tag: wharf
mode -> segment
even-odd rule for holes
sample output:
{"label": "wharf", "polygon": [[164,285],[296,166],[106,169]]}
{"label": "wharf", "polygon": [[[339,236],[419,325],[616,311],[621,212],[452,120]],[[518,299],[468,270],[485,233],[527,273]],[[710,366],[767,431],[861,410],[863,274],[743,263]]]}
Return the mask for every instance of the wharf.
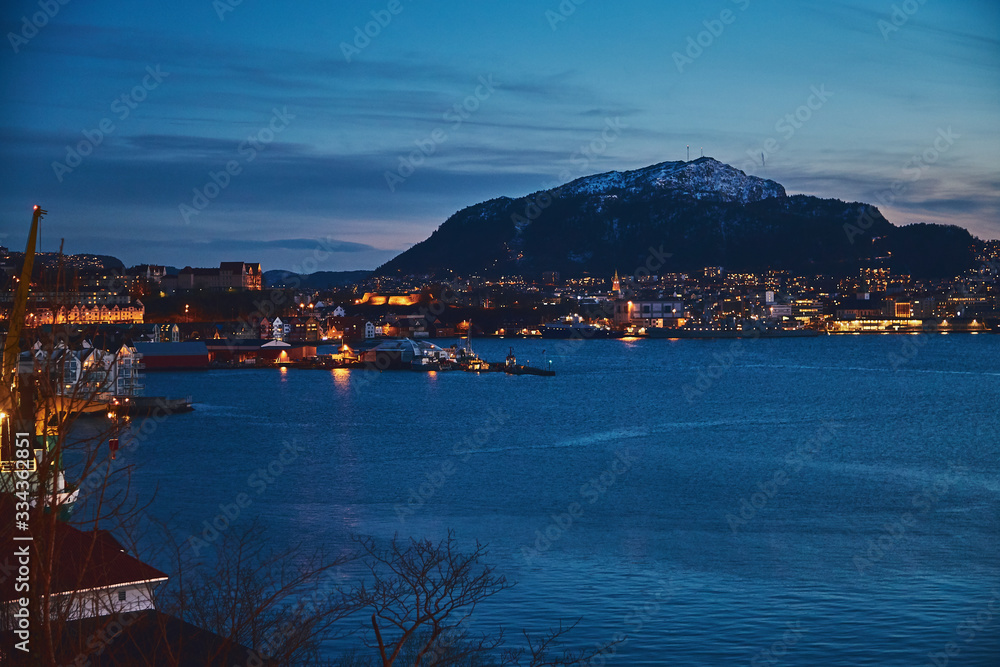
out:
{"label": "wharf", "polygon": [[159,411],[166,415],[190,412],[194,410],[192,397],[176,399],[164,397],[131,396],[127,397],[117,397],[113,399],[109,409],[121,414],[126,414],[130,416],[145,416],[153,414]]}

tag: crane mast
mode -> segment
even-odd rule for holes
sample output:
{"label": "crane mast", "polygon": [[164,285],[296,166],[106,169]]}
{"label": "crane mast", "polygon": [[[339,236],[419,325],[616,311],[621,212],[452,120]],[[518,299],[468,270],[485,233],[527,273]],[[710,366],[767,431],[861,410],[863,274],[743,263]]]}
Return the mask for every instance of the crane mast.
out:
{"label": "crane mast", "polygon": [[3,356],[2,374],[0,380],[3,390],[3,409],[13,406],[13,386],[16,379],[18,362],[20,353],[20,338],[23,327],[35,255],[39,222],[47,212],[35,204],[24,256],[24,260],[15,298],[11,309]]}

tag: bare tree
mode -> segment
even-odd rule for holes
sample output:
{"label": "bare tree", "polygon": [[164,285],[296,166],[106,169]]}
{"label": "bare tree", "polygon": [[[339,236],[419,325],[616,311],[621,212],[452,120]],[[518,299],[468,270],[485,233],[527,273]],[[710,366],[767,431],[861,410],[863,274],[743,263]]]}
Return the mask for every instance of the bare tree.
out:
{"label": "bare tree", "polygon": [[[119,434],[115,424],[98,417],[79,429],[78,418],[87,411],[105,412],[108,404],[99,396],[112,369],[100,362],[88,370],[93,383],[65,383],[75,360],[67,348],[68,326],[53,326],[51,333],[34,332],[40,345],[29,348],[31,369],[22,366],[15,395],[3,401],[10,411],[2,427],[5,457],[14,453],[16,441],[31,450],[28,471],[4,471],[0,476],[0,490],[31,506],[25,523],[32,537],[30,587],[32,647],[43,664],[55,664],[59,646],[67,643],[66,623],[79,613],[81,605],[100,604],[92,595],[79,592],[86,588],[82,580],[74,581],[68,575],[61,523],[74,525],[94,538],[72,554],[75,571],[82,576],[91,571],[99,530],[118,530],[130,524],[141,512],[147,499],[141,499],[131,490],[131,464],[110,461],[108,441]],[[79,480],[79,485],[68,482],[66,478]],[[67,516],[75,501],[72,517]]]}
{"label": "bare tree", "polygon": [[400,540],[398,535],[381,548],[373,537],[354,536],[371,581],[358,584],[348,592],[348,605],[371,613],[370,620],[374,638],[366,637],[365,644],[377,651],[377,660],[384,667],[400,663],[411,665],[562,665],[579,664],[610,648],[611,644],[589,651],[565,651],[558,657],[550,655],[556,645],[577,623],[557,628],[535,638],[524,631],[526,647],[504,648],[506,641],[503,627],[494,634],[473,635],[468,626],[476,606],[515,585],[483,561],[487,554],[486,547],[478,542],[470,552],[460,552],[453,530],[437,543],[425,539]]}
{"label": "bare tree", "polygon": [[[311,664],[319,661],[320,642],[337,634],[336,624],[355,610],[340,590],[337,569],[355,558],[351,553],[330,558],[320,550],[310,551],[300,545],[274,550],[261,523],[256,519],[242,528],[231,528],[223,533],[199,559],[163,526],[164,541],[169,544],[174,577],[157,598],[160,610],[250,649],[262,664]],[[227,659],[225,655],[206,656],[206,664]]]}
{"label": "bare tree", "polygon": [[[370,611],[375,642],[366,639],[367,645],[376,648],[383,667],[393,666],[408,642],[420,639],[413,665],[420,665],[445,635],[466,638],[464,626],[480,602],[510,587],[506,577],[496,574],[493,567],[480,562],[486,551],[479,542],[469,554],[458,551],[453,532],[449,530],[448,537],[437,543],[413,539],[402,541],[396,535],[384,549],[371,537],[357,536],[353,538],[366,562],[372,581],[359,584],[348,594],[352,605]],[[466,650],[470,653],[486,653],[503,643],[500,636],[494,639],[486,638]]]}

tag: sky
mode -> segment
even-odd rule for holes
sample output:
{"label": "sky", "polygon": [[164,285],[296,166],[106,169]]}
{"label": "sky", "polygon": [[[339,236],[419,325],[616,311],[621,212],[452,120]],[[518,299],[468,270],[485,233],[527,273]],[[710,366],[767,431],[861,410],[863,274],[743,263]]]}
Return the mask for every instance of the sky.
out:
{"label": "sky", "polygon": [[250,261],[296,271],[372,269],[425,238],[454,212],[489,198],[525,195],[588,174],[633,168],[706,155],[784,185],[788,192],[873,203],[895,224],[930,222],[959,224],[981,238],[1000,238],[1000,6],[993,0],[804,1],[520,0],[359,0],[276,2],[257,0],[174,0],[168,3],[66,0],[7,0],[2,11],[0,151],[0,245],[22,250],[34,203],[50,211],[42,226],[41,248],[113,255],[128,264],[215,266],[221,261]]}

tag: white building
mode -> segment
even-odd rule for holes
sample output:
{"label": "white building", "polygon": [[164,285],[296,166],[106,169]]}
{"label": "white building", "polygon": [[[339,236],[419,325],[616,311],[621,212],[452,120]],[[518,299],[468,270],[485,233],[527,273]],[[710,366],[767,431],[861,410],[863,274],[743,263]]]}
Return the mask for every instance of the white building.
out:
{"label": "white building", "polygon": [[113,396],[140,396],[144,392],[142,355],[131,345],[123,345],[114,353],[95,348],[86,342],[81,350],[70,350],[63,345],[50,353],[37,344],[32,351],[22,353],[19,365],[19,373],[42,372],[47,373],[53,382],[58,382],[63,394],[76,396],[80,398],[105,400]]}
{"label": "white building", "polygon": [[685,316],[684,305],[682,299],[652,300],[624,300],[620,299],[615,301],[614,316],[615,324],[620,325],[644,327],[650,326],[665,327],[676,326]]}
{"label": "white building", "polygon": [[[61,552],[50,575],[49,587],[52,603],[52,618],[68,621],[155,609],[154,587],[168,580],[167,575],[129,555],[109,532],[101,530],[93,531],[82,531],[62,522],[57,522],[55,536]],[[4,605],[10,607],[16,604],[18,594],[13,585],[14,577],[10,577],[8,582],[0,582],[0,596]]]}
{"label": "white building", "polygon": [[284,341],[288,333],[291,333],[291,325],[283,322],[280,317],[276,317],[272,324],[272,340],[279,341]]}

